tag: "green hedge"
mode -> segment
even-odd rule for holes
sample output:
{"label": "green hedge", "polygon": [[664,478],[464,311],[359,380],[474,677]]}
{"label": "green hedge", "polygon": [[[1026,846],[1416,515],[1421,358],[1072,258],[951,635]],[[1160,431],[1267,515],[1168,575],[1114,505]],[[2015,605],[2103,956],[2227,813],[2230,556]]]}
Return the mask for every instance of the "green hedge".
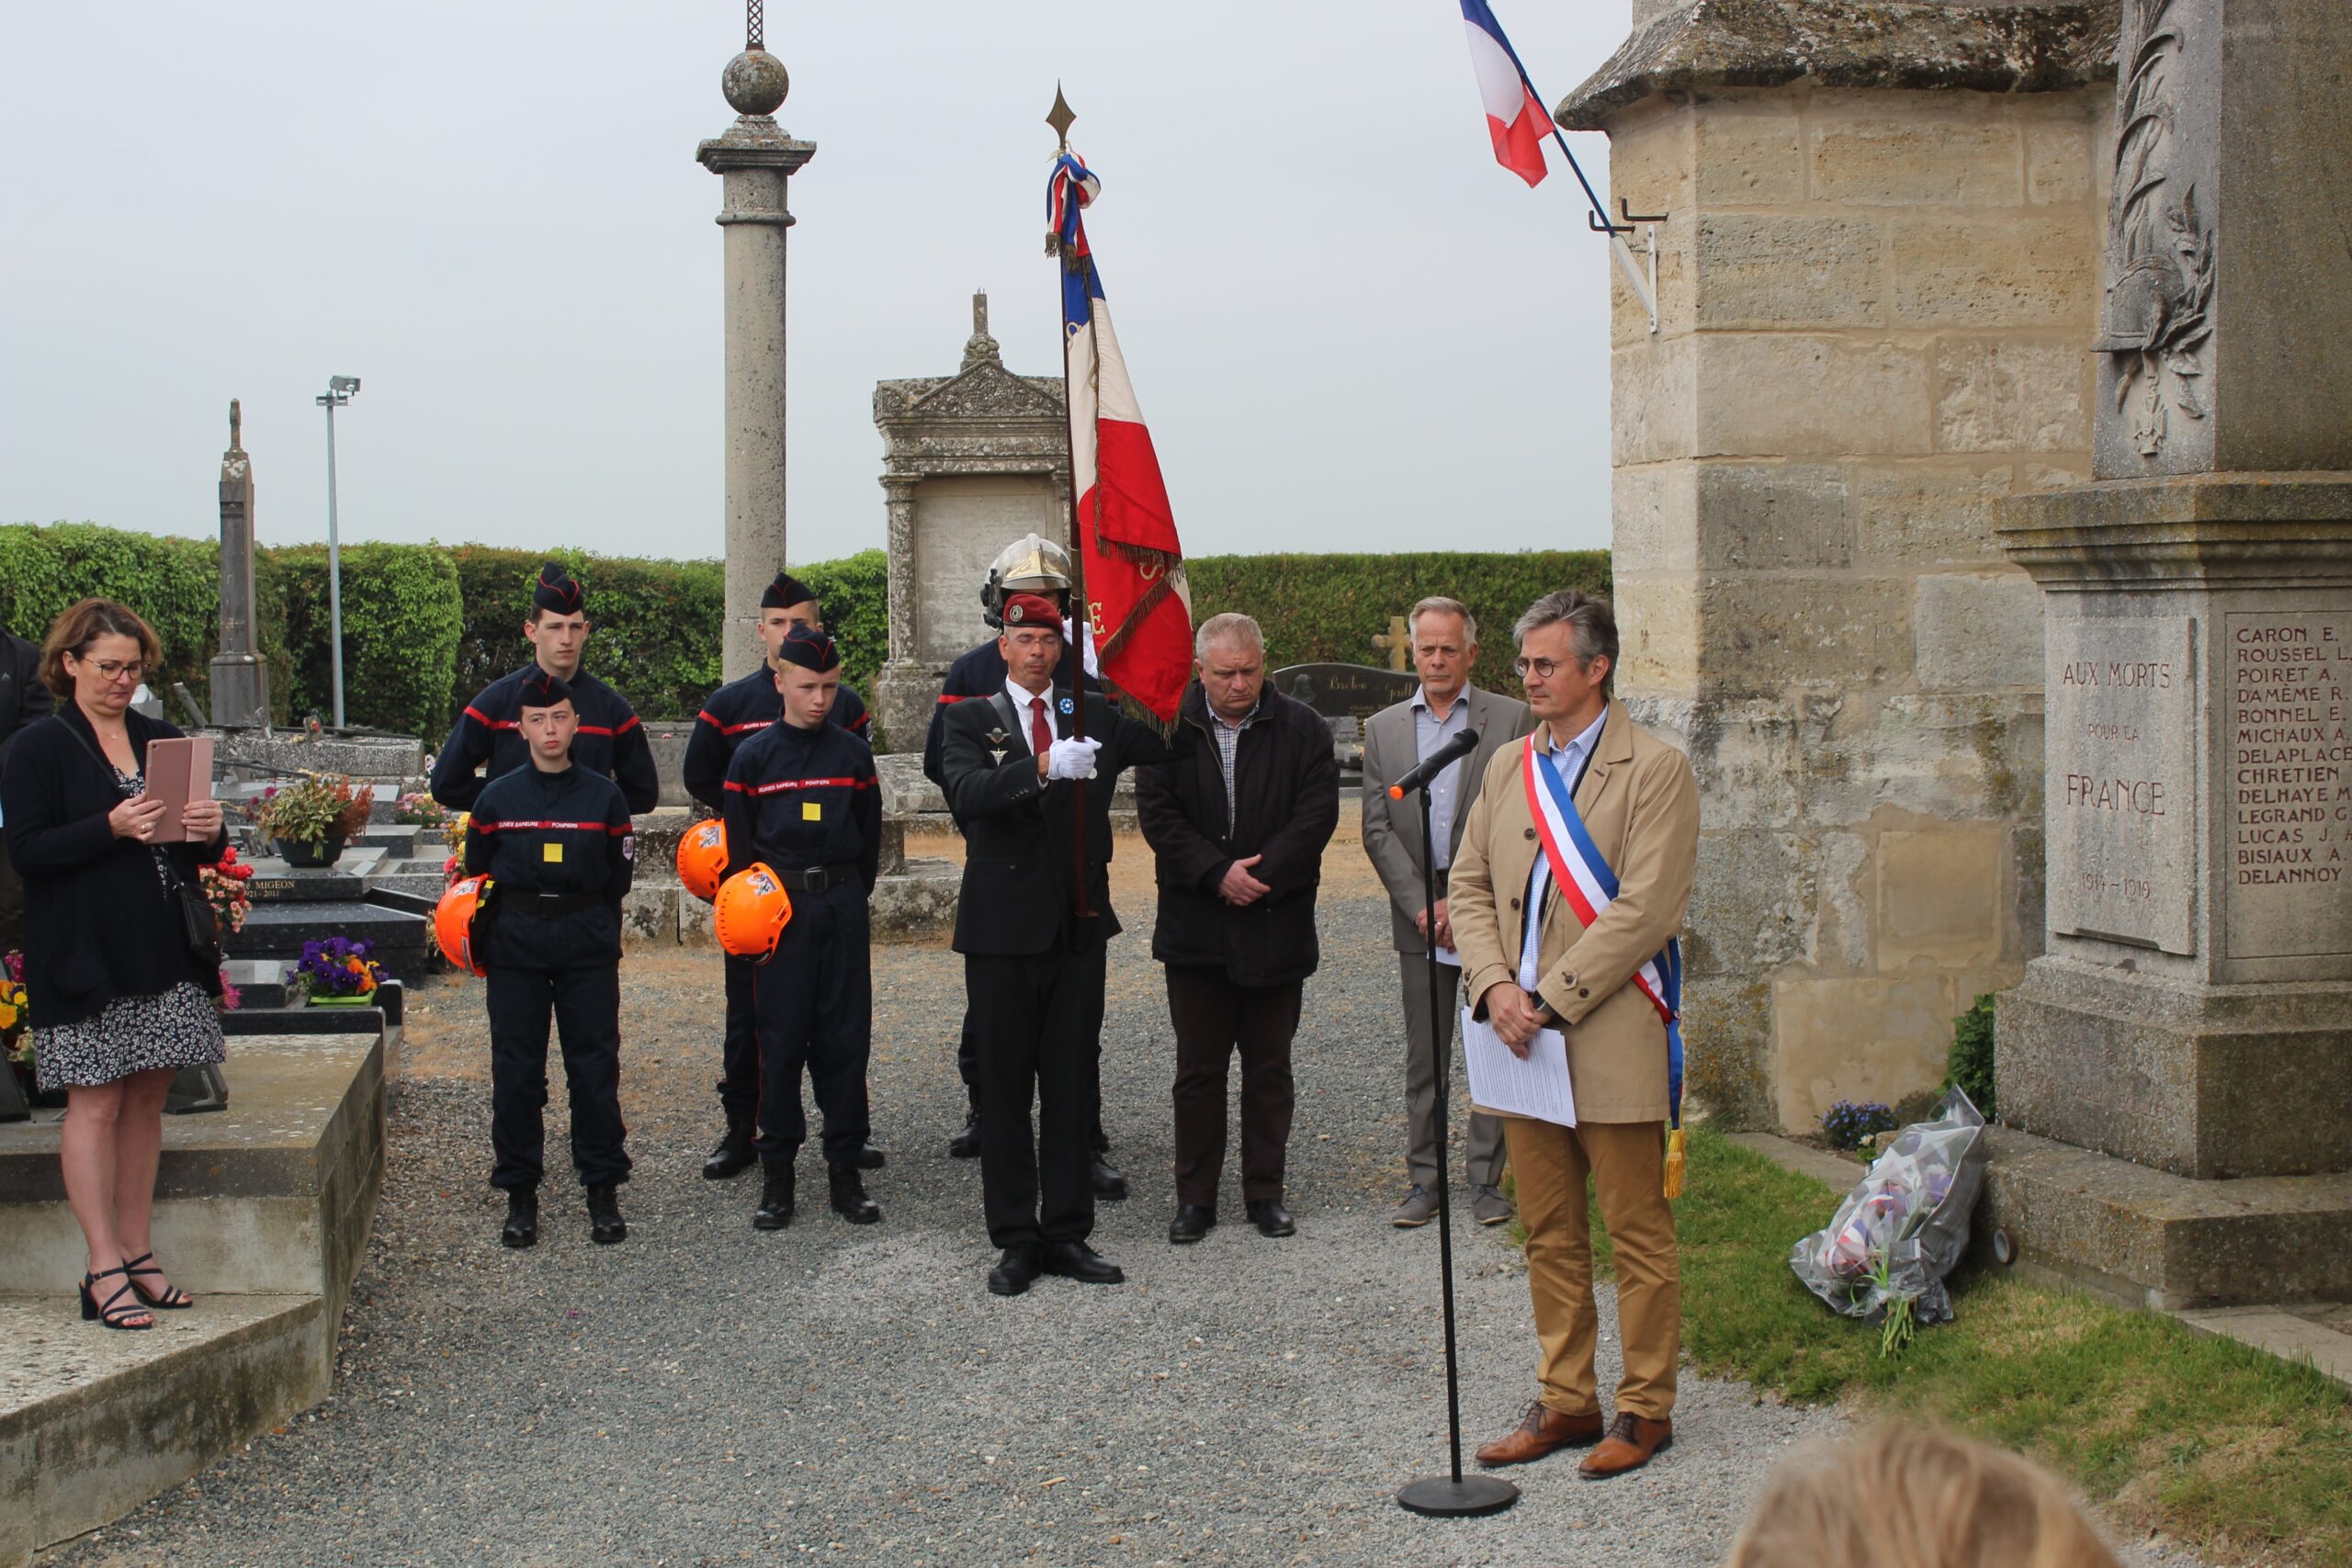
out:
{"label": "green hedge", "polygon": [[[38,644],[57,615],[80,598],[95,596],[117,600],[135,609],[154,627],[163,648],[163,674],[148,679],[152,690],[167,694],[172,682],[185,681],[202,702],[209,689],[209,661],[218,646],[218,548],[214,542],[116,531],[86,524],[59,524],[45,527],[24,525],[0,525],[0,625]],[[186,718],[175,703],[168,711],[175,723]]]}
{"label": "green hedge", "polygon": [[[363,542],[341,548],[341,585],[346,721],[438,741],[452,721],[461,612],[460,582],[449,551],[438,546]],[[264,656],[267,660],[274,713],[296,718],[312,712],[333,718],[328,554],[323,546],[307,545],[256,551],[256,595]]]}
{"label": "green hedge", "polygon": [[1407,554],[1283,554],[1201,557],[1186,561],[1196,622],[1232,610],[1256,617],[1267,637],[1270,661],[1276,667],[1313,660],[1386,665],[1387,654],[1370,640],[1422,597],[1445,594],[1464,602],[1480,623],[1481,651],[1471,678],[1487,690],[1516,693],[1510,623],[1543,593],[1571,587],[1606,596],[1611,581],[1607,551],[1544,551],[1514,553],[1428,552]]}

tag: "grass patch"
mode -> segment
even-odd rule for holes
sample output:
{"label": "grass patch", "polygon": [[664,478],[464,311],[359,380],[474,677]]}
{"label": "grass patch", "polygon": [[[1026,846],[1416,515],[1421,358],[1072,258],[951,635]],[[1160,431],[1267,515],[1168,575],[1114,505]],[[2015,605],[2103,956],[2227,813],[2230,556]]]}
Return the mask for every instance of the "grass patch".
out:
{"label": "grass patch", "polygon": [[1677,1208],[1685,1348],[1701,1371],[1742,1379],[1799,1402],[1850,1400],[1862,1408],[1939,1421],[2031,1456],[2064,1475],[2128,1524],[2163,1530],[2220,1558],[2352,1568],[2352,1394],[2308,1365],[2289,1363],[2234,1342],[2195,1335],[2170,1318],[2120,1310],[2084,1294],[1967,1270],[1954,1282],[1958,1321],[1922,1331],[1905,1352],[1883,1359],[1875,1330],[1833,1314],[1796,1280],[1786,1260],[1792,1243],[1826,1223],[1840,1193],[1699,1127],[1690,1132],[1690,1181]]}

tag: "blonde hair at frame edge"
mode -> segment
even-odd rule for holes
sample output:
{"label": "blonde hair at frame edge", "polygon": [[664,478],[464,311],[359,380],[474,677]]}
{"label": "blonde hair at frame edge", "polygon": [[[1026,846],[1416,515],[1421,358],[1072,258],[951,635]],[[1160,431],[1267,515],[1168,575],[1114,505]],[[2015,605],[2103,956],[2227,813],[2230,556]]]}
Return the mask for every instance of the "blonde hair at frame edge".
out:
{"label": "blonde hair at frame edge", "polygon": [[1932,1427],[1883,1425],[1842,1444],[1793,1456],[1772,1474],[1726,1562],[1726,1568],[2118,1568],[2118,1562],[2053,1477],[2020,1457]]}

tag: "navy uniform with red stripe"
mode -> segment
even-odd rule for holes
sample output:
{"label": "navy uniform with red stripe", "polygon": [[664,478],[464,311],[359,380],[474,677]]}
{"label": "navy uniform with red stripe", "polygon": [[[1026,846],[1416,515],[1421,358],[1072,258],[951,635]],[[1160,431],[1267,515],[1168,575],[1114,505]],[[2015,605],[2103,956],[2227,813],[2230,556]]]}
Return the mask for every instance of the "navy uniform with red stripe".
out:
{"label": "navy uniform with red stripe", "polygon": [[[835,1209],[857,1224],[880,1219],[880,1212],[865,1195],[859,1172],[870,1129],[866,1083],[872,1007],[868,899],[879,874],[880,815],[878,783],[869,746],[822,717],[798,722],[808,699],[786,696],[784,717],[737,750],[724,785],[729,876],[760,862],[776,873],[790,895],[793,912],[770,959],[753,968],[753,1013],[759,1067],[755,1147],[765,1179],[755,1225],[777,1229],[791,1217],[794,1159],[808,1134],[798,1086],[805,1067],[822,1117],[822,1143]],[[839,665],[838,649],[827,635],[795,625],[777,649],[778,682],[799,680],[811,692]]]}
{"label": "navy uniform with red stripe", "polygon": [[[640,721],[627,700],[603,681],[579,669],[566,675],[536,662],[490,683],[468,704],[436,758],[429,784],[432,795],[449,810],[470,810],[488,783],[527,765],[528,750],[517,730],[523,686],[537,672],[559,677],[569,688],[580,720],[571,752],[574,766],[616,782],[633,813],[651,812],[659,802],[659,777]],[[541,612],[584,617],[584,592],[558,564],[544,567],[533,596],[534,628]]]}
{"label": "navy uniform with red stripe", "polygon": [[[611,1193],[631,1170],[617,1098],[619,1037],[617,969],[621,954],[621,903],[632,882],[633,842],[629,807],[616,784],[558,755],[551,760],[527,756],[522,768],[490,781],[473,805],[466,840],[465,870],[493,878],[489,911],[478,922],[475,949],[487,972],[493,1108],[494,1186],[527,1198],[541,1181],[549,1021],[559,1035],[570,1100],[572,1162],[588,1194],[597,1241],[618,1240],[624,1234]],[[571,700],[566,682],[537,671],[521,694],[529,708],[550,708]]]}
{"label": "navy uniform with red stripe", "polygon": [[[795,622],[822,633],[821,609],[811,592],[791,574],[780,572],[762,593],[760,631],[769,657],[759,669],[716,690],[698,714],[683,760],[682,778],[688,794],[714,813],[724,815],[727,773],[738,750],[782,718],[783,702],[775,679],[775,649]],[[752,964],[749,960],[722,955],[726,1005],[722,1049],[722,1076],[716,1086],[729,1129],[702,1168],[706,1179],[725,1179],[739,1175],[753,1162],[752,1130],[759,1085],[759,1058],[752,1017]],[[870,744],[870,714],[856,692],[845,683],[840,686],[826,721]],[[865,1167],[876,1168],[879,1156],[868,1155]]]}

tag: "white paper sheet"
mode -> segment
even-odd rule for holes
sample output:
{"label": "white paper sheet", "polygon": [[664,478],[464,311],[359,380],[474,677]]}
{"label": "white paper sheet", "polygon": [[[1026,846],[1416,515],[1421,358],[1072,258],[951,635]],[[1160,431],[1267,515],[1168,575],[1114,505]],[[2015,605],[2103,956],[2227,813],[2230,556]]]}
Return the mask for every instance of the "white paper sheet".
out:
{"label": "white paper sheet", "polygon": [[1434,949],[1432,955],[1437,963],[1458,968],[1462,966],[1458,951],[1451,947],[1441,946]]}
{"label": "white paper sheet", "polygon": [[1461,1024],[1471,1096],[1476,1104],[1488,1111],[1526,1115],[1568,1127],[1577,1125],[1574,1094],[1566,1056],[1564,1035],[1553,1029],[1539,1030],[1524,1060],[1516,1055],[1488,1023],[1474,1019],[1467,1007],[1462,1009]]}

